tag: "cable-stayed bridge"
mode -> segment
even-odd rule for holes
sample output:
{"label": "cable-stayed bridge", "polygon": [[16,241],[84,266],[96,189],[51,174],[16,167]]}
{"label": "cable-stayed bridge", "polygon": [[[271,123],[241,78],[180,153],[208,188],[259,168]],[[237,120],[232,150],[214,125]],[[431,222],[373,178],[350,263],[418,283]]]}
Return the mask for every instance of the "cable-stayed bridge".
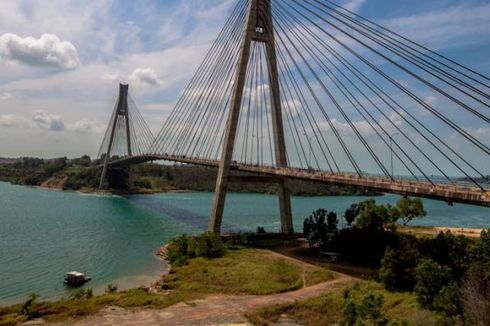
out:
{"label": "cable-stayed bridge", "polygon": [[99,153],[105,163],[100,185],[103,187],[107,169],[160,160],[219,168],[214,202],[209,225],[210,231],[220,232],[228,183],[247,179],[234,176],[232,171],[247,172],[251,179],[277,183],[283,233],[293,232],[288,178],[362,187],[384,192],[485,206],[490,206],[490,147],[490,78],[332,2],[327,0],[238,0],[229,18],[158,134],[154,137],[128,92],[128,87],[123,85]]}

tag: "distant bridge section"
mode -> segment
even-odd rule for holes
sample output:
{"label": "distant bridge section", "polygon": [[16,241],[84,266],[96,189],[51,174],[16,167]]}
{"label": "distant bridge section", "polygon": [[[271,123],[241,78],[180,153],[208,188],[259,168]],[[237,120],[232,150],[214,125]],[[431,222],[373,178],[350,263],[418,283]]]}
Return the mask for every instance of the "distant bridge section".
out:
{"label": "distant bridge section", "polygon": [[[379,177],[361,176],[350,174],[339,174],[295,168],[279,168],[271,166],[261,166],[232,162],[231,166],[231,170],[243,172],[248,172],[260,175],[326,183],[331,184],[356,186],[381,192],[397,194],[404,196],[412,196],[445,201],[449,203],[461,203],[487,207],[490,207],[490,192],[476,187],[469,187],[466,182],[460,182],[467,185],[449,184],[440,184],[411,180],[398,180],[394,181],[390,179]],[[189,158],[181,156],[165,155],[142,155],[114,160],[109,165],[113,167],[120,167],[129,166],[154,161],[165,161],[214,168],[219,168],[220,161],[214,160],[207,160],[196,158]]]}

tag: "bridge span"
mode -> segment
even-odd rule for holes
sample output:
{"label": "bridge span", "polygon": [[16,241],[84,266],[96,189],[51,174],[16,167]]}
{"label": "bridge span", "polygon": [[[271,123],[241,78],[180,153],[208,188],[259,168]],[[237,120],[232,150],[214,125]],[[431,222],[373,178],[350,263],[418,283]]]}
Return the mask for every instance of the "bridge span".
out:
{"label": "bridge span", "polygon": [[[375,176],[361,176],[345,173],[331,173],[320,171],[290,167],[280,168],[272,166],[262,166],[247,164],[236,162],[232,162],[230,169],[233,171],[245,172],[259,175],[291,179],[295,179],[339,185],[346,185],[360,187],[380,192],[396,194],[404,196],[412,196],[445,201],[449,203],[459,203],[470,204],[479,206],[490,207],[490,194],[488,190],[456,184],[440,184],[423,181],[397,179],[397,180]],[[211,160],[170,155],[155,155],[141,155],[124,158],[112,161],[108,166],[115,167],[121,167],[155,161],[165,161],[214,168],[219,168],[220,160]]]}

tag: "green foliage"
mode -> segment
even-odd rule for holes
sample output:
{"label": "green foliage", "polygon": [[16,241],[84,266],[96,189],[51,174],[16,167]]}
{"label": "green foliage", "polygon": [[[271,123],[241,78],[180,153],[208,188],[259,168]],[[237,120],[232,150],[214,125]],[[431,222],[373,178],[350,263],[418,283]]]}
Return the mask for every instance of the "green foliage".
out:
{"label": "green foliage", "polygon": [[395,219],[394,216],[398,212],[390,205],[378,205],[374,199],[370,199],[359,204],[360,208],[359,214],[356,220],[356,227],[363,229],[368,229],[383,230],[385,225],[393,223]]}
{"label": "green foliage", "polygon": [[220,235],[215,233],[209,232],[203,234],[199,236],[190,238],[188,245],[188,255],[191,257],[202,257],[215,258],[220,257],[224,255],[226,250],[225,246]]}
{"label": "green foliage", "polygon": [[192,237],[185,235],[183,235],[171,241],[167,249],[167,255],[171,264],[178,266],[185,264],[190,258],[201,257],[215,258],[223,256],[226,251],[226,247],[221,237],[214,233],[205,233],[199,236]]}
{"label": "green foliage", "polygon": [[51,176],[64,169],[67,165],[67,157],[62,157],[64,158],[60,158],[52,160],[47,163],[43,166],[43,174],[48,175],[46,176]]}
{"label": "green foliage", "polygon": [[441,232],[434,238],[422,242],[422,251],[425,256],[437,262],[441,265],[448,266],[452,271],[456,279],[462,278],[468,269],[472,259],[471,254],[471,250],[472,240],[471,240],[464,236],[455,236],[449,232],[445,233]]}
{"label": "green foliage", "polygon": [[70,300],[87,300],[92,298],[93,296],[93,291],[91,288],[87,288],[87,289],[82,288],[70,294]]}
{"label": "green foliage", "polygon": [[397,241],[396,245],[387,248],[384,256],[381,262],[381,267],[379,273],[379,278],[382,284],[391,291],[412,291],[414,286],[415,280],[413,276],[415,268],[420,257],[420,250],[417,238],[411,235],[397,234]]}
{"label": "green foliage", "polygon": [[75,166],[85,167],[89,167],[91,164],[91,160],[90,156],[86,155],[82,156],[83,157],[73,159],[71,163]]}
{"label": "green foliage", "polygon": [[67,178],[64,184],[63,188],[66,190],[79,190],[83,188],[93,188],[91,189],[97,188],[100,180],[101,170],[100,168],[82,168],[80,169],[69,169],[67,173]]}
{"label": "green foliage", "polygon": [[30,319],[38,317],[39,313],[37,309],[35,308],[37,299],[39,298],[39,294],[34,293],[29,296],[29,297],[24,303],[22,306],[21,310],[21,314],[27,317],[27,319]]}
{"label": "green foliage", "polygon": [[303,232],[308,241],[310,248],[325,248],[331,241],[333,237],[337,234],[338,230],[338,220],[337,215],[333,212],[328,212],[324,209],[319,209],[313,213],[309,218],[305,219],[303,226]]}
{"label": "green foliage", "polygon": [[118,289],[118,286],[115,284],[108,284],[106,289],[105,292],[106,293],[110,294],[112,293],[116,293]]}
{"label": "green foliage", "polygon": [[392,248],[387,248],[384,256],[381,262],[381,267],[379,273],[379,278],[381,282],[388,290],[392,291],[396,290],[400,288],[401,270],[401,266],[400,255],[399,251]]}
{"label": "green foliage", "polygon": [[398,201],[395,210],[396,210],[394,214],[398,219],[398,217],[402,219],[403,225],[408,225],[413,219],[417,218],[421,218],[427,215],[427,214],[424,208],[422,200],[419,198],[414,198],[406,197],[408,198],[403,198]]}
{"label": "green foliage", "polygon": [[361,324],[366,325],[388,325],[388,319],[381,310],[384,303],[384,295],[377,293],[368,293],[359,298],[352,295],[351,290],[347,289],[344,294],[343,319],[341,320],[340,325],[352,326]]}
{"label": "green foliage", "polygon": [[361,207],[361,206],[357,204],[353,204],[345,211],[344,216],[344,217],[347,223],[348,227],[351,227],[360,213]]}
{"label": "green foliage", "polygon": [[435,308],[434,302],[440,294],[443,289],[452,281],[451,269],[445,266],[441,266],[436,262],[430,259],[423,259],[416,268],[415,273],[416,284],[415,285],[415,291],[418,301],[424,308],[433,309]]}
{"label": "green foliage", "polygon": [[393,326],[398,325],[421,325],[428,326],[438,324],[434,313],[420,309],[413,294],[407,293],[391,293],[383,289],[382,285],[372,282],[366,282],[362,281],[344,288],[330,291],[322,295],[301,301],[265,307],[247,314],[247,319],[255,325],[276,325],[284,316],[294,324],[317,326],[315,325],[339,325],[342,319],[345,325],[383,325],[388,324]]}
{"label": "green foliage", "polygon": [[258,228],[257,226],[256,233],[259,234],[266,234],[267,232],[264,227],[259,226]]}

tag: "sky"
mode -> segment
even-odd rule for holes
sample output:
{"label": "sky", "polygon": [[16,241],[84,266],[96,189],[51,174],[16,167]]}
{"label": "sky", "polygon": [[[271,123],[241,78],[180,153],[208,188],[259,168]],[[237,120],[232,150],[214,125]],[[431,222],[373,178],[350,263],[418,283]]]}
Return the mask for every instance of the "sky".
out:
{"label": "sky", "polygon": [[[40,157],[79,156],[85,154],[94,156],[97,152],[117,96],[119,82],[129,83],[132,96],[154,132],[157,133],[183,89],[194,73],[226,19],[235,2],[234,0],[56,0],[0,0],[0,157],[36,156]],[[338,0],[339,3],[416,41],[440,52],[486,75],[490,75],[490,2],[483,0],[420,0],[402,1],[380,0]]]}

